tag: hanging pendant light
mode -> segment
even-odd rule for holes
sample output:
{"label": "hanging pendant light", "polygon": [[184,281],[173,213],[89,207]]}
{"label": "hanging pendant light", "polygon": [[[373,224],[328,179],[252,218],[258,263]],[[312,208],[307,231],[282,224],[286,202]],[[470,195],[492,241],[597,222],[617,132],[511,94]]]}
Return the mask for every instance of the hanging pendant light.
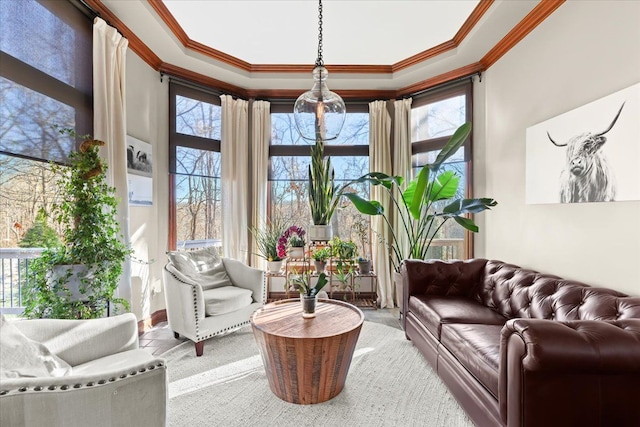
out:
{"label": "hanging pendant light", "polygon": [[340,96],[328,89],[326,82],[328,72],[324,66],[322,55],[322,0],[319,0],[319,20],[318,53],[313,74],[314,83],[312,89],[302,94],[296,101],[294,107],[294,117],[297,129],[304,139],[314,141],[325,141],[332,140],[338,137],[344,123],[346,115],[346,110],[344,102]]}

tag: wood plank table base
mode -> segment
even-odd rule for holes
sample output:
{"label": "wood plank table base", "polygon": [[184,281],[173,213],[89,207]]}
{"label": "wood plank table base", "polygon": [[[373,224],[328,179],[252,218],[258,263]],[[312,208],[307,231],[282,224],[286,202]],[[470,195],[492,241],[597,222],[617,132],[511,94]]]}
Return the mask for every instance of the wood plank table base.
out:
{"label": "wood plank table base", "polygon": [[303,319],[301,304],[298,298],[273,302],[266,305],[255,313],[251,320],[254,335],[260,351],[270,387],[276,396],[285,401],[300,404],[312,404],[327,401],[338,395],[343,389],[357,341],[364,319],[362,312],[356,306],[336,300],[318,300],[315,318]]}

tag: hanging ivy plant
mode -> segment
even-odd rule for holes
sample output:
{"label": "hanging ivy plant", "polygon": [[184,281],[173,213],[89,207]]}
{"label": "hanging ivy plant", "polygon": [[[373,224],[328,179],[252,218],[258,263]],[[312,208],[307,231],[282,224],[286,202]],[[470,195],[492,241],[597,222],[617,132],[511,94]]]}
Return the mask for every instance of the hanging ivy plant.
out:
{"label": "hanging ivy plant", "polygon": [[[41,257],[30,264],[29,277],[25,299],[25,316],[32,318],[48,317],[57,318],[95,318],[104,316],[110,303],[128,310],[129,302],[115,296],[125,259],[131,252],[123,242],[117,216],[118,200],[115,196],[115,189],[106,183],[106,168],[99,156],[99,148],[104,142],[84,136],[78,150],[69,155],[70,162],[69,167],[54,165],[52,170],[60,176],[57,185],[61,201],[53,205],[52,220],[63,227],[63,244],[45,249]],[[77,271],[71,265],[83,265],[78,276],[80,298],[69,286]],[[73,129],[59,129],[60,133],[77,137]]]}

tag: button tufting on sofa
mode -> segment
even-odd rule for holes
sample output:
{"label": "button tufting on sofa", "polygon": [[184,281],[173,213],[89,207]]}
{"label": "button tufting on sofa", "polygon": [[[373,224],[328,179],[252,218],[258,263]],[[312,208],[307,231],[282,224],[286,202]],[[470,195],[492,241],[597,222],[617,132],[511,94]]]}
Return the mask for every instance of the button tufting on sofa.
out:
{"label": "button tufting on sofa", "polygon": [[[522,268],[499,261],[480,260],[452,261],[426,260],[405,260],[400,269],[405,289],[402,305],[408,308],[402,319],[406,335],[434,368],[476,425],[507,426],[575,425],[586,426],[604,425],[635,426],[640,418],[640,406],[635,401],[640,384],[640,297],[631,297],[609,289],[599,288]],[[456,279],[445,283],[447,271],[458,271]],[[495,318],[480,310],[493,312]],[[496,327],[502,331],[497,339]]]}

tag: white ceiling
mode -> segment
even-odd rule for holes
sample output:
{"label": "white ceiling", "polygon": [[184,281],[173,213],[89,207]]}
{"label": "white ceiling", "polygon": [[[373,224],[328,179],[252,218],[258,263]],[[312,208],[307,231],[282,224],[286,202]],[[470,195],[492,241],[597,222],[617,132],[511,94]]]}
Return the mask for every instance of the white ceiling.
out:
{"label": "white ceiling", "polygon": [[[327,64],[345,64],[390,65],[414,55],[428,48],[452,39],[478,3],[478,0],[437,1],[403,0],[388,1],[340,0],[323,0],[323,57]],[[165,5],[191,39],[253,64],[304,64],[313,63],[317,55],[318,25],[318,2],[314,0],[254,0],[228,1],[163,0]]]}
{"label": "white ceiling", "polygon": [[[324,0],[324,60],[326,65],[391,65],[452,38],[477,4],[477,0],[395,0]],[[317,0],[164,0],[165,4],[191,39],[252,64],[314,64],[317,52]],[[185,47],[146,0],[102,0],[103,4],[130,29],[164,62],[247,89],[307,89],[311,81],[310,73],[278,73],[250,72]],[[420,63],[393,73],[377,74],[332,73],[329,78],[330,89],[377,90],[395,90],[477,62],[538,4],[539,0],[496,0],[459,46]]]}

